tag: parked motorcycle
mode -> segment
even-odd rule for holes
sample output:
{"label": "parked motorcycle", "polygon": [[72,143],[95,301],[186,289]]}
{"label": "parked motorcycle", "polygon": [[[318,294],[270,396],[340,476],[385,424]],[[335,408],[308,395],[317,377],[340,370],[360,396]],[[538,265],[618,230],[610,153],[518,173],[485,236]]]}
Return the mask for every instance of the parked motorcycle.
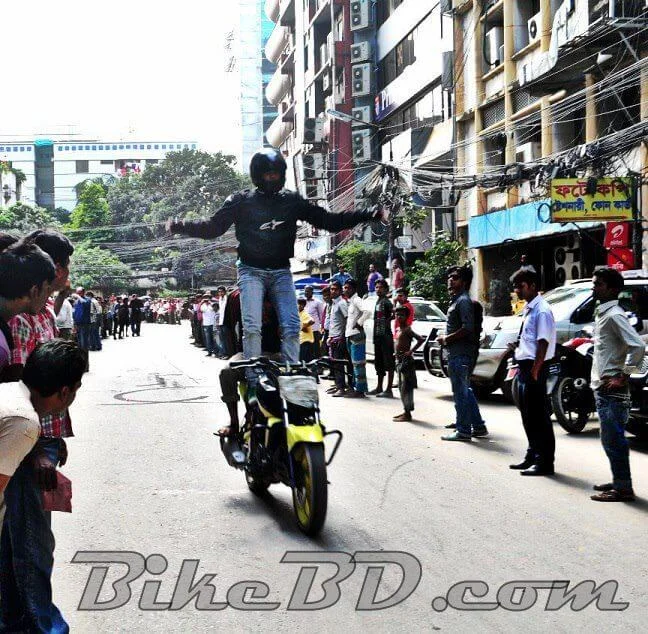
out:
{"label": "parked motorcycle", "polygon": [[[230,364],[230,368],[253,369],[259,378],[256,390],[256,401],[248,406],[245,423],[237,436],[220,437],[221,449],[231,467],[244,470],[248,486],[255,495],[262,495],[272,483],[282,483],[292,489],[294,510],[300,530],[310,536],[317,534],[323,526],[327,510],[327,467],[334,458],[342,439],[342,432],[335,430],[327,431],[320,418],[318,400],[317,379],[314,375],[317,366],[330,368],[335,363],[345,362],[326,358],[317,359],[307,364],[280,364],[262,357]],[[336,436],[336,442],[327,461],[325,455],[324,440],[326,436]]]}
{"label": "parked motorcycle", "polygon": [[557,347],[557,357],[559,361],[559,371],[551,394],[552,408],[558,423],[570,434],[582,432],[595,409],[594,393],[591,387],[591,375],[594,347],[594,342],[591,336],[580,336],[572,339]]}

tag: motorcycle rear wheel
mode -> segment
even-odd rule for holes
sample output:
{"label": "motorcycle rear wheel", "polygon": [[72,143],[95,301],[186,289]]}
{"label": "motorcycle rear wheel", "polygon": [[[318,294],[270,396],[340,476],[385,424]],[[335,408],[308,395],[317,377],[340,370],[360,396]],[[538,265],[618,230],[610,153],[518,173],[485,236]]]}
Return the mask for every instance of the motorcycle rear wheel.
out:
{"label": "motorcycle rear wheel", "polygon": [[570,402],[574,397],[573,377],[561,377],[551,393],[551,401],[554,413],[557,421],[569,434],[573,434],[582,432],[588,421],[591,413],[589,409],[584,407],[576,408],[570,407]]}
{"label": "motorcycle rear wheel", "polygon": [[315,536],[322,528],[326,517],[327,507],[327,476],[324,449],[323,445],[305,444],[299,444],[293,451],[293,457],[295,484],[293,491],[293,504],[298,526],[303,533],[309,536]]}

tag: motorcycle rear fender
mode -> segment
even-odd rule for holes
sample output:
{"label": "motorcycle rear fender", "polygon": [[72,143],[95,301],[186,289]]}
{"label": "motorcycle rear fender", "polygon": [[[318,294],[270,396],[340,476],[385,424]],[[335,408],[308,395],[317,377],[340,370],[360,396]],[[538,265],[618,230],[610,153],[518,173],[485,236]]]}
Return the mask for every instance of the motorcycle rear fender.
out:
{"label": "motorcycle rear fender", "polygon": [[287,440],[288,450],[291,451],[299,443],[324,443],[324,437],[321,425],[317,424],[316,425],[306,426],[301,426],[289,425],[287,428]]}

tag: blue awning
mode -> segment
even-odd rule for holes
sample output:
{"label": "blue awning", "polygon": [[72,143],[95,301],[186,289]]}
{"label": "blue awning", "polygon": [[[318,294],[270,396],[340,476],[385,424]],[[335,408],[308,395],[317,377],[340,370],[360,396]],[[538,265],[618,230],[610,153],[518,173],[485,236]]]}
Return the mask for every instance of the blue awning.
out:
{"label": "blue awning", "polygon": [[[469,221],[469,248],[477,248],[491,246],[500,244],[506,240],[522,240],[574,231],[574,224],[566,224],[543,222],[537,217],[548,218],[550,199],[546,199],[521,205],[508,209],[471,217]],[[602,223],[592,222],[578,223],[579,228],[594,228],[602,225]]]}

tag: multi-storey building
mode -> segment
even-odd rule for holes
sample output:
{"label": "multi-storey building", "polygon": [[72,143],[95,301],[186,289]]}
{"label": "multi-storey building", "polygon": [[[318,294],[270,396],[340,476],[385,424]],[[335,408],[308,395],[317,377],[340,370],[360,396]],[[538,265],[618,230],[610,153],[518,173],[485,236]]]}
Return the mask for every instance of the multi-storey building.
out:
{"label": "multi-storey building", "polygon": [[71,210],[77,205],[76,185],[85,180],[105,176],[116,176],[143,170],[148,165],[159,163],[169,152],[198,148],[195,142],[159,141],[109,141],[73,139],[38,139],[32,142],[0,141],[0,160],[11,162],[12,166],[19,169],[27,177],[21,187],[21,201],[52,209],[59,207]]}
{"label": "multi-storey building", "polygon": [[265,145],[269,145],[265,138],[266,132],[276,117],[277,108],[268,102],[265,96],[266,89],[276,69],[276,65],[265,56],[265,46],[274,28],[274,24],[267,16],[264,11],[265,0],[239,0],[239,19],[235,29],[238,41],[237,51],[233,52],[235,68],[228,69],[236,72],[238,79],[241,139],[241,147],[239,159],[241,170],[246,171],[252,155]]}
{"label": "multi-storey building", "polygon": [[[435,0],[381,0],[375,4],[377,28],[375,47],[376,75],[377,83],[373,108],[380,139],[378,158],[383,162],[397,166],[412,188],[419,194],[417,201],[431,208],[429,217],[420,230],[414,231],[405,226],[403,234],[412,236],[411,248],[405,249],[405,253],[414,255],[427,249],[439,231],[453,232],[453,211],[450,185],[453,171],[452,154],[453,131],[451,74],[453,38],[451,18],[440,11],[440,3]],[[448,186],[440,187],[432,175],[448,175]],[[367,63],[367,70],[373,70],[373,64]]]}
{"label": "multi-storey building", "polygon": [[562,224],[550,222],[549,181],[558,177],[594,178],[615,177],[646,173],[648,166],[645,144],[648,116],[648,61],[645,50],[648,16],[645,0],[446,0],[441,7],[454,15],[454,69],[457,141],[456,187],[462,192],[457,208],[458,231],[477,263],[476,291],[485,296],[493,279],[506,279],[524,253],[542,274],[545,289],[572,278],[590,275],[595,265],[606,263],[603,223]]}
{"label": "multi-storey building", "polygon": [[[355,202],[354,181],[355,177],[351,122],[327,116],[327,110],[336,110],[351,117],[353,108],[351,55],[352,27],[357,31],[370,29],[369,18],[354,26],[352,6],[360,3],[347,0],[266,0],[267,16],[276,23],[266,46],[267,57],[278,67],[266,90],[267,99],[279,109],[278,115],[265,136],[272,146],[280,148],[294,168],[288,176],[289,185],[298,189],[310,199],[336,210],[352,209]],[[330,254],[332,237],[314,232],[296,244],[296,253],[301,262],[319,260]],[[369,151],[366,156],[355,154],[356,161],[372,158]],[[318,271],[323,274],[331,270],[325,263]]]}

